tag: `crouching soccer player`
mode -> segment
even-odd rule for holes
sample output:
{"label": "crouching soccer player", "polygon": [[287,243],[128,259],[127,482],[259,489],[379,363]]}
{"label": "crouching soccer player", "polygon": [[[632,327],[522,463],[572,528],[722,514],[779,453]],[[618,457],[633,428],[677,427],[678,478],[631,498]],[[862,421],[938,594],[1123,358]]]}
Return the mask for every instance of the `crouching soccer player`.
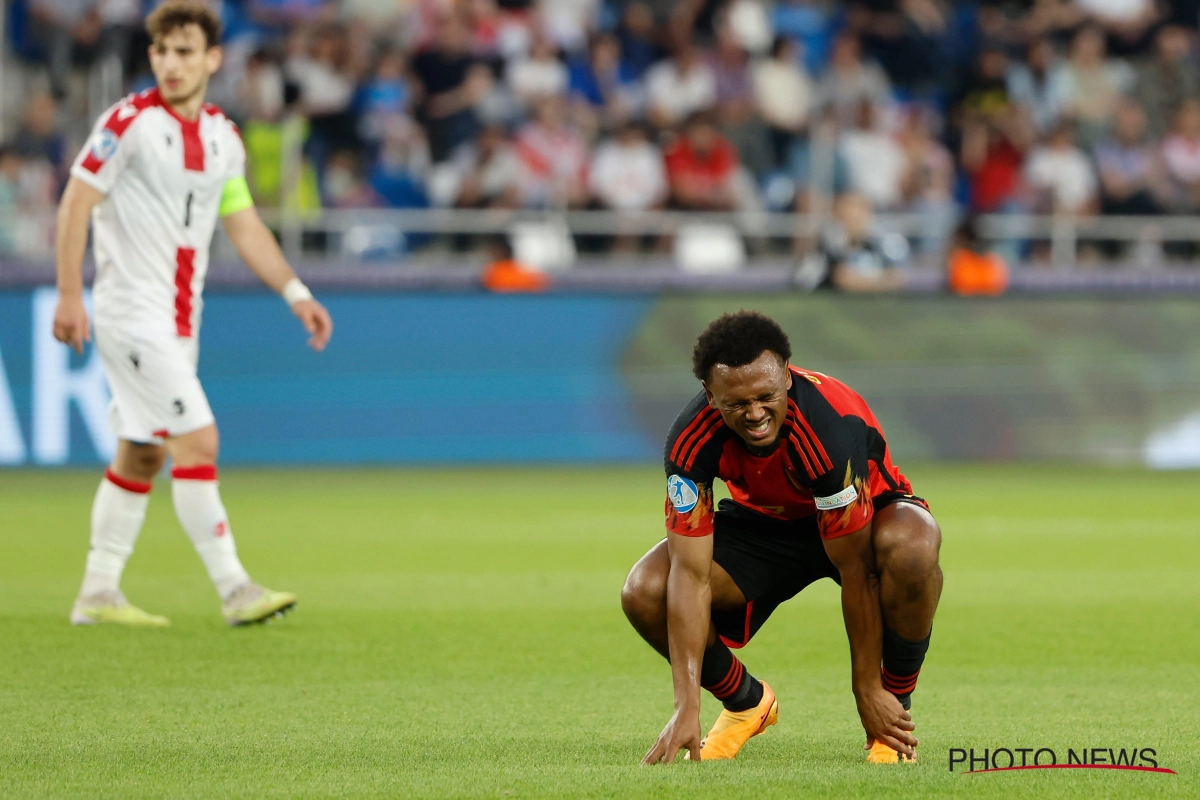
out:
{"label": "crouching soccer player", "polygon": [[203,103],[208,80],[221,64],[218,18],[203,2],[169,2],[147,17],[151,64],[158,87],[125,99],[104,114],[74,165],[59,210],[56,249],[59,297],[54,323],[54,337],[81,352],[91,333],[82,295],[81,267],[91,218],[97,271],[94,288],[95,341],[113,396],[111,425],[119,440],[116,455],[94,499],[85,579],[69,619],[75,624],[167,625],[169,621],[128,604],[118,584],[143,523],[153,480],[169,454],[172,460],[172,495],[179,522],[192,540],[221,598],[224,617],[231,624],[259,622],[290,608],[297,601],[293,594],[268,590],[253,582],[240,562],[217,485],[218,430],[197,373],[201,299],[211,240],[218,216],[242,258],[263,282],[282,294],[309,333],[312,348],[323,350],[333,328],[328,314],[294,274],[252,205],[244,176],[245,151],[235,125],[217,108]]}
{"label": "crouching soccer player", "polygon": [[[771,687],[753,676],[729,649],[744,646],[777,606],[822,577],[841,584],[842,608],[851,652],[853,692],[866,737],[867,762],[894,763],[916,760],[910,701],[927,650],[943,580],[938,561],[941,534],[925,503],[893,464],[882,429],[863,399],[835,378],[790,366],[791,349],[785,333],[775,322],[758,313],[744,311],[714,320],[699,338],[693,354],[693,371],[704,387],[677,418],[666,443],[666,537],[632,568],[622,593],[623,610],[638,633],[671,663],[676,710],[643,763],[672,762],[682,748],[690,759],[732,759],[748,740],[777,722],[778,704]],[[702,741],[699,720],[701,687],[723,702],[724,710]],[[732,497],[713,509],[713,481],[723,479]]]}

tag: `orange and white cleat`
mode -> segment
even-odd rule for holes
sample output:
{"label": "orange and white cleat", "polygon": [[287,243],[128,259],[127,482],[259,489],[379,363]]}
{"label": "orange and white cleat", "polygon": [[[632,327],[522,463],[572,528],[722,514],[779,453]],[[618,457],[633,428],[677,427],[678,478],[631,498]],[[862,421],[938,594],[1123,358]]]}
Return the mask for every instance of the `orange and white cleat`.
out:
{"label": "orange and white cleat", "polygon": [[902,754],[884,743],[877,741],[872,741],[866,757],[867,763],[878,764],[916,763],[916,758]]}
{"label": "orange and white cleat", "polygon": [[721,760],[734,758],[751,738],[762,733],[769,727],[777,723],[778,715],[778,703],[771,688],[763,681],[763,696],[759,704],[753,708],[739,712],[723,710],[707,735],[701,743],[701,760]]}

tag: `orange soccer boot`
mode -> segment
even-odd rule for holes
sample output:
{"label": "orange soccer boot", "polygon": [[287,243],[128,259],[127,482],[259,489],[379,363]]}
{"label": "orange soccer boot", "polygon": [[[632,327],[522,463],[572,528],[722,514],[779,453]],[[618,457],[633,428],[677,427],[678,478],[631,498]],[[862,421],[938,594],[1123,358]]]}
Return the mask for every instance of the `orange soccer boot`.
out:
{"label": "orange soccer boot", "polygon": [[873,740],[867,753],[866,760],[868,764],[878,764],[915,763],[917,759],[900,753],[889,746],[881,742]]}
{"label": "orange soccer boot", "polygon": [[778,703],[771,688],[763,681],[763,697],[756,707],[737,713],[724,709],[701,744],[701,760],[713,760],[732,759],[752,737],[762,733],[769,727],[777,723],[778,715]]}

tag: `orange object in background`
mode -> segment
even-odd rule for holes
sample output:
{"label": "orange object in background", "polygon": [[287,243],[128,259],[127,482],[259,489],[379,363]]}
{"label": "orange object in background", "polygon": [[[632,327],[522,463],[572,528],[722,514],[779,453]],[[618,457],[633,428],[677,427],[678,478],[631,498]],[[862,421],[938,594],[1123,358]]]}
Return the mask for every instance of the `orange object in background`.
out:
{"label": "orange object in background", "polygon": [[969,248],[958,247],[952,250],[948,258],[949,270],[948,280],[951,291],[960,295],[1001,295],[1007,288],[1009,279],[1007,266],[1003,258],[994,253],[981,253]]}
{"label": "orange object in background", "polygon": [[506,236],[499,235],[491,238],[486,245],[490,259],[481,276],[482,285],[489,291],[500,293],[531,293],[544,291],[551,284],[548,276],[539,270],[527,266],[519,262],[514,256],[513,249]]}
{"label": "orange object in background", "polygon": [[485,268],[482,277],[483,286],[489,291],[506,293],[523,292],[542,292],[549,286],[549,279],[544,273],[524,266],[515,260],[510,258],[493,261]]}
{"label": "orange object in background", "polygon": [[961,223],[955,233],[947,261],[949,289],[957,295],[999,295],[1005,292],[1009,283],[1009,269],[1003,258],[995,253],[986,252],[981,242],[976,219],[968,218]]}

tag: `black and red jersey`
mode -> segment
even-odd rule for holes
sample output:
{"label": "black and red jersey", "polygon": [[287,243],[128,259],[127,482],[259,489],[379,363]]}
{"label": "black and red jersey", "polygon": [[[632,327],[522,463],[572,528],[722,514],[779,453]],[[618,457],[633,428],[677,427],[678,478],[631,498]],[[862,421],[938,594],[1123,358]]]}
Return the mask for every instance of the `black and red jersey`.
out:
{"label": "black and red jersey", "polygon": [[778,439],[769,449],[752,448],[725,424],[719,412],[709,406],[703,391],[693,399],[674,422],[665,446],[665,467],[668,478],[668,494],[665,506],[667,530],[686,536],[705,536],[712,533],[714,513],[712,487],[716,479],[724,480],[734,502],[753,511],[779,520],[795,520],[816,515],[821,536],[826,539],[848,534],[865,526],[874,515],[873,499],[889,493],[912,495],[911,485],[891,460],[882,428],[863,398],[843,383],[823,374],[792,367],[792,386],[788,394],[788,412]]}

